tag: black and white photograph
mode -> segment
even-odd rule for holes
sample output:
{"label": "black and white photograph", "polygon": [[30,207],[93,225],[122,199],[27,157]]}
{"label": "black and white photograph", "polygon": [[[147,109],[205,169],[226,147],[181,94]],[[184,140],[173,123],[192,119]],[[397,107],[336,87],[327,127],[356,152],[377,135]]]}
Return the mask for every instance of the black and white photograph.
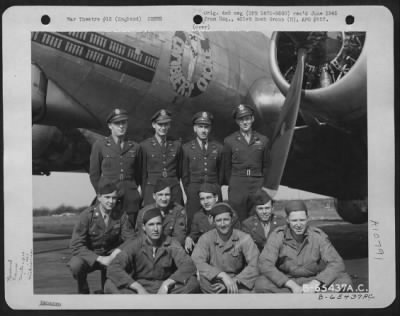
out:
{"label": "black and white photograph", "polygon": [[[60,8],[44,11],[38,7],[35,23],[30,21],[16,32],[26,49],[18,60],[5,45],[6,55],[14,66],[10,78],[4,105],[5,164],[5,219],[5,241],[13,239],[22,216],[28,220],[15,247],[5,246],[6,298],[12,308],[55,309],[74,308],[200,308],[203,301],[219,308],[232,301],[231,308],[253,308],[245,302],[254,302],[257,308],[289,308],[288,304],[322,308],[387,306],[394,298],[394,191],[394,141],[393,110],[393,78],[370,75],[389,70],[394,60],[377,58],[377,47],[383,30],[390,29],[392,21],[384,19],[388,11],[376,10],[382,24],[367,19],[367,10],[330,7],[305,8],[231,7],[176,7],[176,13],[159,11],[144,7],[140,11],[116,9],[108,13],[93,9],[80,13],[72,7],[62,13]],[[24,129],[15,136],[9,128],[10,121],[22,120]],[[27,291],[29,298],[23,303],[15,297],[19,290]],[[383,268],[389,274],[379,280],[373,272]],[[185,23],[179,23],[179,14],[188,13]],[[20,67],[22,75],[11,76]],[[15,141],[22,143],[22,148],[15,148]],[[383,60],[390,65],[380,68]],[[21,197],[16,188],[25,190]]]}

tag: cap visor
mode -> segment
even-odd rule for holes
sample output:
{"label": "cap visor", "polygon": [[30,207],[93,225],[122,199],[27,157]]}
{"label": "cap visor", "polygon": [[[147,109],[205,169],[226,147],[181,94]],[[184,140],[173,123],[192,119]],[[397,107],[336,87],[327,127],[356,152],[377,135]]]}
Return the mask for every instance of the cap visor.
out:
{"label": "cap visor", "polygon": [[117,116],[111,119],[110,120],[111,123],[113,123],[121,121],[128,120],[128,116],[124,115],[119,115],[121,116]]}
{"label": "cap visor", "polygon": [[163,118],[165,119],[160,119],[154,121],[157,123],[166,123],[171,122],[171,119],[169,118]]}

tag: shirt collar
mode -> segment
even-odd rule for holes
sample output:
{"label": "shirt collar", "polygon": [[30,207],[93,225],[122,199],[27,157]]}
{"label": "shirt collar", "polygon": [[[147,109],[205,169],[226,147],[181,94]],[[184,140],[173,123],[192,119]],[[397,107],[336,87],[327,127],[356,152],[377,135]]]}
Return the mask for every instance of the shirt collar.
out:
{"label": "shirt collar", "polygon": [[[160,137],[156,134],[155,133],[154,137],[159,144],[161,145],[162,144],[162,140],[161,137]],[[165,144],[167,142],[167,138],[165,136]]]}
{"label": "shirt collar", "polygon": [[112,211],[108,212],[109,213],[104,212],[100,206],[100,204],[99,204],[97,205],[95,210],[99,212],[104,220],[104,216],[107,215],[109,219]]}
{"label": "shirt collar", "polygon": [[227,245],[230,243],[231,243],[235,242],[239,240],[239,237],[236,232],[235,229],[233,229],[232,234],[229,239],[225,242],[221,239],[216,228],[214,230],[214,243],[217,245],[222,246]]}
{"label": "shirt collar", "polygon": [[[284,237],[286,241],[288,241],[293,240],[291,241],[297,242],[293,237],[291,233],[291,231],[289,226],[287,223],[285,230],[285,232]],[[304,238],[303,243],[307,238],[308,240],[309,232],[309,226],[307,226],[307,227],[304,234]]]}
{"label": "shirt collar", "polygon": [[[161,242],[159,247],[158,248],[169,246],[171,243],[171,237],[169,236],[165,236],[163,233],[161,236],[162,242]],[[145,246],[153,247],[153,244],[150,242],[145,234],[143,234],[143,238],[142,245],[147,245]]]}
{"label": "shirt collar", "polygon": [[[200,146],[202,149],[203,144],[202,140],[200,140],[197,136],[196,138],[197,142]],[[205,142],[206,146],[208,145],[208,140],[207,138]]]}

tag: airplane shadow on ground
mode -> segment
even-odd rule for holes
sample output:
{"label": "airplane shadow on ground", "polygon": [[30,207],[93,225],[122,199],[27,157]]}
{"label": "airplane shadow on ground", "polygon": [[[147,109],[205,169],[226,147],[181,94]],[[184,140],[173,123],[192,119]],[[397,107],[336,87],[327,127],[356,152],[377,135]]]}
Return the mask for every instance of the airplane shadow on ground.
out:
{"label": "airplane shadow on ground", "polygon": [[321,229],[328,235],[331,242],[344,260],[364,258],[368,257],[368,229],[367,224],[353,225],[355,224],[342,224],[340,225],[330,225],[320,226]]}

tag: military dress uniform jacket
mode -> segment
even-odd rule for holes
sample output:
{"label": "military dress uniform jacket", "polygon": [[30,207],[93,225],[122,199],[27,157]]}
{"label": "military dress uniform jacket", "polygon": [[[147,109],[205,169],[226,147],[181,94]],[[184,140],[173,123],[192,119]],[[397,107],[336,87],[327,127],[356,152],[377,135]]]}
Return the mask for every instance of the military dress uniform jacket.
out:
{"label": "military dress uniform jacket", "polygon": [[183,145],[182,179],[182,182],[186,192],[189,183],[207,183],[222,184],[223,177],[222,156],[222,150],[223,146],[219,143],[210,139],[207,144],[207,148],[205,151],[201,148],[197,139],[195,139]]}
{"label": "military dress uniform jacket", "polygon": [[272,215],[269,231],[267,237],[265,234],[264,228],[262,223],[257,215],[253,215],[248,218],[242,222],[241,226],[241,230],[251,235],[259,250],[262,251],[266,243],[268,236],[278,227],[286,224],[285,218],[276,215]]}
{"label": "military dress uniform jacket", "polygon": [[169,178],[177,183],[181,176],[181,163],[182,149],[181,142],[176,140],[175,141],[167,139],[165,147],[161,146],[155,136],[145,139],[141,144],[142,152],[142,183],[154,185],[159,178]]}
{"label": "military dress uniform jacket", "polygon": [[99,182],[105,180],[112,182],[126,182],[130,189],[136,189],[141,180],[140,146],[136,142],[129,140],[124,141],[123,148],[116,144],[112,137],[110,136],[99,140],[94,143],[92,149],[90,159],[90,180],[97,193]]}
{"label": "military dress uniform jacket", "polygon": [[79,219],[74,228],[70,244],[73,256],[77,256],[83,259],[91,266],[95,263],[98,256],[103,256],[108,255],[124,241],[133,238],[134,232],[126,214],[120,211],[113,210],[111,213],[106,228],[104,220],[97,204],[88,208],[81,213]]}
{"label": "military dress uniform jacket", "polygon": [[305,233],[305,238],[300,246],[292,236],[288,225],[277,228],[269,237],[266,245],[259,258],[259,269],[261,273],[279,287],[282,287],[290,278],[313,277],[327,285],[331,284],[345,269],[344,264],[342,259],[330,242],[327,235],[321,230],[315,227],[308,227]]}
{"label": "military dress uniform jacket", "polygon": [[225,138],[223,152],[225,185],[230,183],[231,176],[248,177],[262,177],[265,175],[270,163],[270,159],[268,147],[269,141],[267,137],[255,131],[251,132],[253,133],[249,144],[239,131],[238,131]]}
{"label": "military dress uniform jacket", "polygon": [[257,267],[257,262],[259,255],[257,247],[249,235],[239,230],[234,229],[229,240],[225,242],[220,238],[216,229],[213,229],[200,237],[193,251],[192,258],[200,275],[209,281],[213,281],[219,273],[224,272],[237,279],[249,289],[253,288],[255,280],[259,274]]}
{"label": "military dress uniform jacket", "polygon": [[129,287],[132,283],[136,281],[142,284],[149,284],[149,281],[154,281],[154,285],[152,286],[153,292],[157,291],[163,281],[169,278],[179,283],[184,284],[197,272],[194,263],[175,239],[168,236],[164,238],[161,246],[153,253],[153,247],[144,235],[125,244],[122,250],[112,262],[107,270],[107,276],[118,288]]}
{"label": "military dress uniform jacket", "polygon": [[[169,236],[173,237],[183,246],[185,241],[186,236],[187,226],[187,221],[186,212],[184,207],[172,201],[167,208],[163,211],[164,215],[162,224],[163,228],[163,233],[165,236]],[[146,210],[156,207],[155,203],[146,206],[139,211],[137,219],[136,224],[135,230],[138,235],[143,235],[143,231],[142,227],[143,221],[143,215]]]}

